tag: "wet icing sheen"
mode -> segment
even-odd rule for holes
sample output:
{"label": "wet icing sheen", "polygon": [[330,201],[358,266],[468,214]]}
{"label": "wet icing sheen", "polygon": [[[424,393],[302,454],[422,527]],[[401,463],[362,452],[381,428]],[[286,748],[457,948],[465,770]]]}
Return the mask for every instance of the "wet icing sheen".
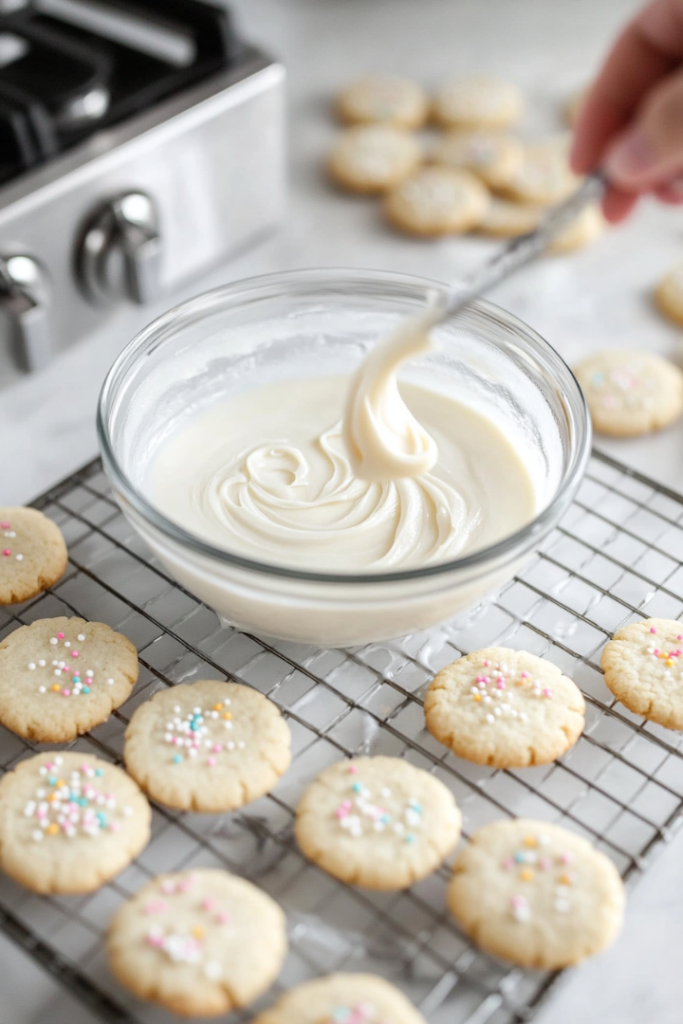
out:
{"label": "wet icing sheen", "polygon": [[502,539],[529,521],[535,513],[535,490],[524,464],[502,432],[484,416],[442,394],[409,383],[396,387],[395,368],[426,345],[413,335],[397,353],[375,349],[352,382],[344,376],[283,381],[231,397],[177,431],[160,452],[152,468],[152,496],[159,510],[194,534],[244,557],[292,567],[334,572],[392,571],[446,561]]}

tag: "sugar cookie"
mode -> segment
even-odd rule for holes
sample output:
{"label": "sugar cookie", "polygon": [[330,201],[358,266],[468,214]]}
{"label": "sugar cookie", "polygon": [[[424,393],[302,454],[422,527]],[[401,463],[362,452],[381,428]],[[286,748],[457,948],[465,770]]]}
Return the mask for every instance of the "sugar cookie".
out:
{"label": "sugar cookie", "polygon": [[304,854],[327,872],[345,882],[371,889],[392,890],[405,888],[434,871],[456,845],[460,834],[461,815],[448,789],[431,775],[401,759],[380,756],[359,758],[339,762],[326,769],[307,789],[297,809],[296,838]]}
{"label": "sugar cookie", "polygon": [[683,623],[674,620],[649,619],[622,627],[604,647],[601,661],[606,684],[615,697],[632,712],[670,729],[683,730]]}
{"label": "sugar cookie", "polygon": [[441,670],[434,678],[425,699],[426,724],[433,736],[459,756],[476,763],[508,768],[548,763],[560,757],[576,742],[584,727],[585,702],[577,686],[553,664],[526,652],[500,648],[487,648],[464,656]]}
{"label": "sugar cookie", "polygon": [[306,982],[287,992],[268,1010],[257,1017],[253,1024],[426,1024],[424,1019],[400,991],[382,978],[369,974],[343,974],[339,973]]}
{"label": "sugar cookie", "polygon": [[552,254],[564,254],[587,246],[602,235],[606,227],[606,221],[599,206],[595,205],[585,208],[580,215],[551,242],[546,251]]}
{"label": "sugar cookie", "polygon": [[78,618],[59,617],[37,620],[10,633],[0,644],[0,722],[20,736],[41,743],[65,743],[106,720],[112,711],[127,700],[138,678],[138,661],[136,648],[124,635],[115,632],[107,625]]}
{"label": "sugar cookie", "polygon": [[67,549],[61,532],[51,520],[35,509],[20,507],[0,507],[0,605],[18,603],[28,600],[54,584],[62,577],[67,565]]}
{"label": "sugar cookie", "polygon": [[458,169],[463,169],[475,174],[490,188],[501,188],[507,185],[519,171],[524,157],[523,145],[515,137],[500,132],[481,130],[454,130],[445,133],[437,143],[433,155],[437,164]]}
{"label": "sugar cookie", "polygon": [[445,83],[438,91],[434,99],[433,110],[435,119],[443,126],[505,128],[518,121],[523,111],[523,98],[519,89],[511,83],[492,76],[467,76],[453,79]]}
{"label": "sugar cookie", "polygon": [[340,134],[329,155],[328,166],[330,174],[334,181],[345,189],[361,193],[374,193],[383,192],[407,178],[420,164],[422,157],[421,146],[411,135],[390,126],[369,125],[346,129]]}
{"label": "sugar cookie", "polygon": [[543,215],[543,208],[529,204],[514,202],[496,197],[492,197],[490,204],[478,229],[483,234],[493,237],[507,238],[522,235],[534,230],[539,224]]}
{"label": "sugar cookie", "polygon": [[584,839],[561,827],[536,821],[520,819],[497,821],[478,830],[456,860],[447,896],[449,908],[461,928],[478,945],[491,954],[525,967],[554,970],[574,964],[604,949],[613,942],[622,925],[625,903],[623,883],[613,863]]}
{"label": "sugar cookie", "polygon": [[187,1016],[217,1016],[247,1005],[268,989],[279,973],[287,951],[285,916],[276,903],[254,885],[222,870],[200,868],[175,874],[161,875],[151,881],[117,911],[109,927],[107,949],[110,967],[117,980],[139,998],[152,1001],[175,1013]]}
{"label": "sugar cookie", "polygon": [[257,691],[247,686],[213,680],[203,680],[162,690],[135,711],[126,731],[124,759],[128,771],[146,793],[155,800],[178,809],[212,812],[230,811],[254,800],[271,790],[290,765],[290,731],[275,704]]}
{"label": "sugar cookie", "polygon": [[94,890],[126,867],[141,851],[149,840],[151,814],[149,804],[133,780],[120,768],[94,757],[76,752],[40,754],[22,762],[0,780],[0,869],[27,888],[40,893],[86,893]]}
{"label": "sugar cookie", "polygon": [[683,263],[675,267],[663,277],[654,294],[656,304],[661,312],[671,320],[678,324],[683,324]]}
{"label": "sugar cookie", "polygon": [[336,113],[341,120],[349,124],[364,123],[380,123],[406,129],[419,128],[426,121],[429,109],[428,99],[423,89],[416,82],[398,76],[365,76],[351,83],[338,96],[335,105]]}
{"label": "sugar cookie", "polygon": [[559,136],[526,147],[524,159],[520,168],[505,190],[514,200],[543,205],[558,203],[570,196],[580,185],[581,179],[571,171],[568,158],[569,140],[567,136]]}
{"label": "sugar cookie", "polygon": [[385,201],[385,211],[390,221],[397,227],[409,233],[426,236],[435,236],[469,231],[480,224],[488,208],[489,198],[486,188],[476,177],[468,172],[439,167],[429,167],[421,170],[389,192]]}
{"label": "sugar cookie", "polygon": [[616,350],[608,350],[596,354],[583,361],[573,369],[582,388],[595,430],[617,436],[632,436],[650,432],[667,426],[677,420],[683,411],[683,374],[676,366],[654,353]]}

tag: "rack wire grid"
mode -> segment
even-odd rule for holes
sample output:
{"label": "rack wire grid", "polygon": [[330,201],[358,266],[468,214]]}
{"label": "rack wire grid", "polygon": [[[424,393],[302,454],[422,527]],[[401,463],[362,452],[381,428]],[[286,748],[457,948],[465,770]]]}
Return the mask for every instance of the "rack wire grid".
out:
{"label": "rack wire grid", "polygon": [[[277,991],[330,971],[372,971],[399,985],[431,1024],[518,1024],[529,1019],[559,976],[507,966],[476,949],[460,932],[444,909],[448,865],[404,893],[371,893],[345,886],[306,861],[293,843],[293,817],[299,795],[320,770],[342,757],[364,753],[399,756],[432,773],[451,790],[464,814],[464,838],[492,819],[521,815],[562,824],[585,836],[612,858],[625,880],[632,880],[646,868],[656,847],[670,837],[683,808],[683,736],[638,718],[614,703],[599,669],[601,647],[620,625],[649,616],[683,616],[683,498],[602,454],[594,453],[586,479],[571,509],[524,570],[497,595],[445,625],[401,639],[347,650],[327,650],[252,636],[221,624],[214,613],[171,579],[133,531],[113,499],[98,460],[64,481],[33,503],[60,525],[70,549],[66,575],[48,592],[27,603],[0,610],[0,637],[35,619],[65,614],[102,621],[125,634],[139,647],[140,679],[129,702],[71,747],[120,763],[125,727],[136,706],[161,688],[202,678],[228,678],[253,686],[276,702],[289,722],[293,743],[293,764],[272,794],[230,815],[182,814],[154,805],[151,842],[135,863],[95,893],[80,897],[39,897],[0,877],[0,927],[105,1021],[150,1024],[169,1019],[164,1011],[131,998],[108,974],[104,943],[107,923],[119,905],[157,872],[217,865],[253,880],[287,911],[290,952],[277,987],[250,1012],[266,1005]],[[508,772],[471,764],[452,755],[425,731],[422,698],[434,672],[461,655],[488,644],[524,649],[556,663],[580,685],[587,702],[586,730],[574,748],[556,763]],[[0,773],[40,749],[0,728]],[[249,1012],[229,1019],[246,1022]]]}

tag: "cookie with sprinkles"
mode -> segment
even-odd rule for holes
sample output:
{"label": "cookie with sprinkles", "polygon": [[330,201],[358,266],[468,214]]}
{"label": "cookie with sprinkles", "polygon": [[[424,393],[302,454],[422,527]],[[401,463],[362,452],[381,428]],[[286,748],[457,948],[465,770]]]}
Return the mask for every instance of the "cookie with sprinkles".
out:
{"label": "cookie with sprinkles", "polygon": [[584,728],[585,701],[576,684],[551,663],[526,652],[502,648],[485,648],[463,657],[442,669],[435,677],[427,693],[424,706],[427,727],[434,737],[459,756],[473,762],[503,768],[521,767],[552,762],[566,752],[578,739]]}
{"label": "cookie with sprinkles", "polygon": [[16,507],[0,507],[0,605],[12,604],[29,600],[57,582],[63,576],[67,563],[67,549],[61,532],[54,522],[42,513],[32,508]]}
{"label": "cookie with sprinkles", "polygon": [[22,762],[0,780],[0,869],[27,888],[40,893],[86,893],[94,890],[126,867],[149,842],[151,814],[149,804],[134,781],[121,769],[107,762],[79,752],[39,754]]}
{"label": "cookie with sprinkles", "polygon": [[406,233],[423,236],[435,236],[467,232],[477,227],[485,216],[490,201],[488,191],[481,181],[468,171],[436,166],[431,166],[420,170],[388,192],[384,204],[385,213],[392,224]]}
{"label": "cookie with sprinkles", "polygon": [[461,814],[449,790],[430,774],[398,758],[379,756],[341,761],[327,768],[306,790],[297,809],[295,835],[303,853],[325,871],[344,882],[375,890],[395,890],[405,888],[434,871],[454,848],[460,836]]}
{"label": "cookie with sprinkles", "polygon": [[249,1004],[269,988],[278,975],[287,952],[285,914],[271,898],[250,883],[219,869],[201,869],[157,876],[117,911],[108,929],[107,951],[111,970],[119,982],[141,999],[150,1000],[182,1016],[218,1016]]}
{"label": "cookie with sprinkles", "polygon": [[433,154],[435,162],[444,166],[467,170],[475,174],[489,187],[493,189],[505,187],[513,178],[522,164],[524,152],[521,142],[509,134],[494,131],[457,129],[444,133],[436,145]]}
{"label": "cookie with sprinkles", "polygon": [[360,193],[382,193],[407,178],[419,165],[422,159],[422,148],[412,135],[390,126],[376,125],[365,125],[347,129],[340,133],[332,148],[328,158],[328,171],[333,180],[344,189]]}
{"label": "cookie with sprinkles", "polygon": [[80,618],[58,617],[38,620],[11,633],[0,644],[0,722],[20,736],[38,742],[60,743],[69,741],[106,720],[112,712],[127,700],[138,678],[138,661],[136,648],[128,639],[105,624],[86,621]]}
{"label": "cookie with sprinkles", "polygon": [[433,114],[438,123],[446,127],[470,127],[503,128],[508,127],[518,121],[522,113],[524,104],[521,92],[516,85],[493,76],[473,75],[452,79],[444,84],[435,95],[433,106]]}
{"label": "cookie with sprinkles", "polygon": [[683,324],[683,264],[679,264],[671,270],[662,278],[654,293],[654,300],[660,311],[670,320],[678,324]]}
{"label": "cookie with sprinkles", "polygon": [[421,127],[426,120],[429,109],[429,101],[423,89],[415,82],[409,79],[385,75],[374,75],[361,78],[351,83],[339,93],[335,103],[335,112],[340,119],[348,124],[379,123],[405,129],[413,129]]}
{"label": "cookie with sprinkles", "polygon": [[400,991],[382,978],[368,974],[353,974],[339,973],[316,979],[302,984],[287,992],[269,1009],[257,1017],[253,1024],[425,1024],[424,1019]]}
{"label": "cookie with sprinkles", "polygon": [[462,930],[478,945],[491,954],[524,967],[555,970],[577,963],[609,946],[617,936],[623,922],[625,899],[623,883],[613,862],[583,838],[559,826],[531,820],[499,820],[478,830],[468,845],[457,857],[447,895],[449,909]]}
{"label": "cookie with sprinkles", "polygon": [[572,172],[569,163],[569,136],[561,135],[527,146],[521,166],[506,187],[505,192],[516,201],[544,205],[558,203],[567,198],[578,188],[581,179]]}
{"label": "cookie with sprinkles", "polygon": [[233,810],[255,800],[271,790],[290,765],[290,731],[275,704],[257,691],[247,686],[214,680],[203,680],[162,690],[135,711],[126,731],[124,758],[127,769],[149,796],[162,803],[178,809],[215,813]]}
{"label": "cookie with sprinkles", "polygon": [[655,353],[642,351],[609,350],[596,353],[574,367],[575,374],[584,394],[595,430],[606,434],[623,437],[640,435],[664,428],[677,420],[683,412],[683,373],[672,363]]}
{"label": "cookie with sprinkles", "polygon": [[606,684],[615,697],[632,712],[670,729],[683,730],[683,623],[674,620],[649,619],[622,627],[605,646],[601,661]]}

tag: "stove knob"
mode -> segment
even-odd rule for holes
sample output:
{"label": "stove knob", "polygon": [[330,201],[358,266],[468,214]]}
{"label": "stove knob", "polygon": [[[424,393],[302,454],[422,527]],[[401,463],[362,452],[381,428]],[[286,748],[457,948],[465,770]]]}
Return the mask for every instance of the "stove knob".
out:
{"label": "stove knob", "polygon": [[159,295],[161,288],[160,274],[162,251],[155,205],[150,197],[140,192],[131,192],[112,200],[94,216],[86,228],[79,254],[79,266],[82,283],[89,298],[99,304],[108,304],[124,296],[141,305],[150,302]]}
{"label": "stove knob", "polygon": [[53,355],[47,306],[48,294],[45,272],[35,260],[25,255],[17,255],[0,259],[0,312],[9,322],[12,341],[22,368],[32,371],[39,370],[49,362]]}

